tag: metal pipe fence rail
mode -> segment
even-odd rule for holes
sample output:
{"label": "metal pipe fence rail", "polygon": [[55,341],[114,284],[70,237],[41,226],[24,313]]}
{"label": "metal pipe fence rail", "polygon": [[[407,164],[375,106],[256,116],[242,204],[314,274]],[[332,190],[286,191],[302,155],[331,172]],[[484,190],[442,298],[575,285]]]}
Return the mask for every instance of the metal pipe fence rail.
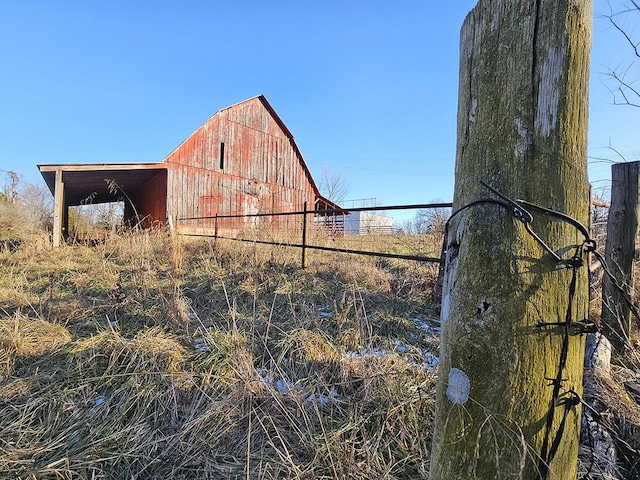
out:
{"label": "metal pipe fence rail", "polygon": [[[300,249],[302,269],[306,267],[308,250],[310,250],[442,264],[441,244],[429,249],[430,254],[393,252],[339,246],[335,244],[366,243],[367,239],[379,248],[381,235],[388,238],[410,238],[410,235],[402,235],[402,229],[379,223],[381,216],[370,212],[380,212],[404,210],[428,210],[450,209],[453,204],[445,202],[422,204],[361,207],[344,209],[308,210],[306,201],[302,211],[257,213],[230,215],[215,215],[177,218],[178,234],[185,236],[220,239]],[[357,230],[351,220],[357,217],[358,221]],[[421,250],[421,244],[411,246],[416,250]],[[363,220],[361,212],[368,214]]]}

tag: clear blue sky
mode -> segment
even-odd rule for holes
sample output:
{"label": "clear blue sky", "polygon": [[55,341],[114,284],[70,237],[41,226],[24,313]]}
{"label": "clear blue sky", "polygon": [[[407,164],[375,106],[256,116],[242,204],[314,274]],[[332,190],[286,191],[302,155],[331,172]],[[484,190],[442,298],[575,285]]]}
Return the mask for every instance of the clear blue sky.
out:
{"label": "clear blue sky", "polygon": [[[459,28],[475,0],[438,1],[426,0],[218,1],[42,0],[22,1],[0,0],[0,170],[17,170],[28,182],[40,182],[37,163],[120,162],[155,162],[160,161],[218,109],[263,93],[293,134],[317,182],[326,166],[330,173],[340,173],[350,189],[348,198],[376,197],[380,204],[416,203],[452,199],[456,126]],[[631,50],[600,15],[609,12],[606,0],[596,0],[592,66],[589,155],[616,158],[609,144],[631,160],[640,160],[640,109],[614,106],[602,72],[631,59]],[[596,187],[607,185],[611,164],[592,162],[589,173]],[[625,0],[611,0],[614,8]],[[640,34],[640,24],[630,25]]]}

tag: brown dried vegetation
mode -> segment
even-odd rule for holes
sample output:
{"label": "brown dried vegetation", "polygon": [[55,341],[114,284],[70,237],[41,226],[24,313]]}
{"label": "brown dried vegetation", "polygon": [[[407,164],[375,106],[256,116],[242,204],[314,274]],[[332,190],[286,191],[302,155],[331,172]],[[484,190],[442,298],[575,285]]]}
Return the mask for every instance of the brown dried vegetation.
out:
{"label": "brown dried vegetation", "polygon": [[438,335],[424,326],[434,318],[430,286],[435,282],[434,268],[411,263],[315,254],[309,268],[301,270],[294,252],[244,244],[172,241],[161,233],[112,238],[99,247],[67,246],[55,251],[24,241],[17,250],[0,252],[0,477],[21,479],[212,478],[417,478],[428,472],[434,375],[425,361],[438,353]]}

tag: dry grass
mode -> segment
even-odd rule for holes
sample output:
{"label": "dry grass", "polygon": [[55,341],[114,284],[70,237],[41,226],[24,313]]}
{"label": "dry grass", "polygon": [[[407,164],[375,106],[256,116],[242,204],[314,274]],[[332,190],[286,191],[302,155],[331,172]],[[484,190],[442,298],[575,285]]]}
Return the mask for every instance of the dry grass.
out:
{"label": "dry grass", "polygon": [[265,249],[249,244],[173,243],[158,233],[112,239],[98,247],[72,246],[53,251],[24,244],[17,251],[0,254],[0,477],[17,479],[316,478],[423,478],[428,470],[434,377],[428,363],[438,351],[438,335],[426,326],[435,316],[431,303],[434,269],[409,263],[316,254],[307,270],[300,270],[297,251]]}
{"label": "dry grass", "polygon": [[[93,248],[77,245],[51,251],[42,237],[23,242],[16,251],[0,250],[0,478],[22,479],[272,479],[317,479],[328,478],[381,479],[427,478],[435,378],[433,364],[439,349],[438,323],[432,295],[438,270],[430,264],[308,251],[308,269],[300,269],[299,250],[265,247],[248,243],[171,240],[159,233],[114,237]],[[614,378],[598,387],[597,408],[605,412],[606,427],[632,448],[638,449],[638,402],[624,391],[624,382],[640,382],[640,359],[637,348],[615,358]],[[358,238],[360,248],[369,241],[390,251],[431,255],[439,241],[407,236],[396,238]],[[588,446],[582,447],[584,466],[591,456]],[[348,239],[327,239],[346,248]]]}
{"label": "dry grass", "polygon": [[[601,439],[608,438],[616,445],[618,464],[612,464],[611,453],[601,446],[590,445],[590,439],[586,438],[580,450],[581,474],[589,473],[588,478],[610,480],[621,478],[636,480],[640,478],[640,396],[634,395],[625,385],[640,385],[640,321],[633,319],[632,333],[627,351],[621,353],[614,351],[611,360],[611,376],[603,378],[597,375],[587,375],[585,379],[585,395],[589,396],[589,402],[600,415],[589,413],[590,418],[595,420],[585,422],[583,416],[583,432]],[[592,270],[591,285],[591,300],[590,317],[599,323],[603,300],[602,295],[602,279],[604,272],[600,267]],[[635,291],[630,292],[637,310],[640,306],[640,269],[636,262],[634,269],[634,277]],[[603,254],[606,239],[603,235],[598,241]]]}

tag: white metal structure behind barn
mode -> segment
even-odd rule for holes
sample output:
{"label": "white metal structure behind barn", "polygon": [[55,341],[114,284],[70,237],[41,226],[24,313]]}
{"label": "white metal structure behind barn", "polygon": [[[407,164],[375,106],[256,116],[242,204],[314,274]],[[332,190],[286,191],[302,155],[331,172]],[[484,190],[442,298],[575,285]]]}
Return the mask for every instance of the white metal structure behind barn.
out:
{"label": "white metal structure behind barn", "polygon": [[350,212],[345,218],[344,231],[346,235],[381,234],[389,234],[393,233],[393,218],[371,212],[361,211],[357,211],[355,212]]}

